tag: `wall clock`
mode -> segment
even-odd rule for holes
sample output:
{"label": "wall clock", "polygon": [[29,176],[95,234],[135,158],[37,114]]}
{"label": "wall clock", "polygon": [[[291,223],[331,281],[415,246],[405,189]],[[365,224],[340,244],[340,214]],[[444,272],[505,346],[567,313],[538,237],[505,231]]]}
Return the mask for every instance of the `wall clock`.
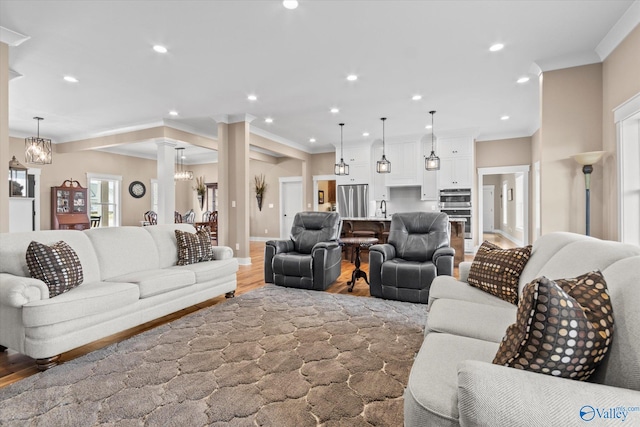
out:
{"label": "wall clock", "polygon": [[129,192],[132,197],[136,198],[140,198],[144,196],[146,192],[146,188],[144,184],[142,182],[138,181],[132,181],[129,187]]}

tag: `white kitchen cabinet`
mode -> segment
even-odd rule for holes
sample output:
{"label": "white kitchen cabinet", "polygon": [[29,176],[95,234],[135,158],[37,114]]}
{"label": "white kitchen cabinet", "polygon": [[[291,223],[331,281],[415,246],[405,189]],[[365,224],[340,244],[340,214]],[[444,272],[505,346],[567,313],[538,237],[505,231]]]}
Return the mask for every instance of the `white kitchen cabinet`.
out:
{"label": "white kitchen cabinet", "polygon": [[[371,169],[370,158],[370,146],[355,146],[343,149],[344,160],[349,166],[349,175],[343,176],[336,176],[336,185],[362,184],[370,184],[370,178]],[[340,150],[339,147],[336,151],[336,163],[340,162]]]}
{"label": "white kitchen cabinet", "polygon": [[472,181],[473,159],[469,156],[465,157],[455,157],[441,158],[441,167],[438,173],[438,186],[443,189],[456,188],[472,188]]}
{"label": "white kitchen cabinet", "polygon": [[399,186],[418,186],[422,184],[422,174],[419,168],[422,159],[421,152],[421,145],[419,141],[411,141],[407,142],[398,142],[386,143],[386,157],[391,163],[391,173],[385,175],[386,184],[388,187]]}
{"label": "white kitchen cabinet", "polygon": [[437,154],[442,158],[455,157],[465,157],[473,155],[473,139],[469,137],[457,137],[453,138],[442,138],[438,140]]}
{"label": "white kitchen cabinet", "polygon": [[421,189],[421,200],[439,200],[438,180],[439,171],[431,171],[423,170],[423,179]]}

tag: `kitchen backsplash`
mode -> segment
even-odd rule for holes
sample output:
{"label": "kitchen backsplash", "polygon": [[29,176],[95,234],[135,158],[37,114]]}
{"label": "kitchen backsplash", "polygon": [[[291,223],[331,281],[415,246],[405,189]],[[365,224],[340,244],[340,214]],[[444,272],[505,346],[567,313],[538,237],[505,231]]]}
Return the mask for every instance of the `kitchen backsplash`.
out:
{"label": "kitchen backsplash", "polygon": [[[390,199],[386,201],[388,215],[398,212],[433,211],[439,211],[438,205],[438,201],[421,201],[421,188],[417,186],[415,187],[390,187],[389,189]],[[380,208],[380,200],[376,200],[376,208]]]}

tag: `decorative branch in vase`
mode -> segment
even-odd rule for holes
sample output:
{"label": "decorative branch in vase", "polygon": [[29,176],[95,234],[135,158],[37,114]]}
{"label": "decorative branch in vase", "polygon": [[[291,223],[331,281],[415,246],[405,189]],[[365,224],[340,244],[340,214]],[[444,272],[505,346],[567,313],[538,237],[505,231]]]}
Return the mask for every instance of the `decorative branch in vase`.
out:
{"label": "decorative branch in vase", "polygon": [[267,187],[266,180],[264,174],[254,176],[254,178],[256,197],[259,209],[261,212],[262,208],[263,197]]}
{"label": "decorative branch in vase", "polygon": [[204,176],[201,176],[196,178],[196,186],[192,188],[197,192],[197,194],[201,210],[203,210],[204,202],[204,197],[206,193],[206,186],[204,182]]}

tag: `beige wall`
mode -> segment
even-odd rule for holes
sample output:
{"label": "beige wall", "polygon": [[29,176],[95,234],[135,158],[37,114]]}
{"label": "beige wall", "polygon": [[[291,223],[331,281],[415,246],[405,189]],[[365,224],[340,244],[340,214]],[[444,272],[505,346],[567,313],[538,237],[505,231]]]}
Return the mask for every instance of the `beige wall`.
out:
{"label": "beige wall", "polygon": [[[90,150],[73,153],[53,153],[53,163],[49,165],[41,165],[41,183],[40,187],[41,209],[41,229],[51,229],[51,187],[60,185],[66,180],[70,179],[77,180],[83,187],[87,187],[87,173],[118,175],[122,176],[122,204],[121,208],[122,220],[122,225],[140,225],[144,213],[151,208],[151,202],[150,185],[151,179],[156,177],[156,161]],[[136,180],[143,182],[147,188],[146,195],[139,199],[131,197],[128,192],[129,183]],[[10,155],[14,155],[18,158],[24,158],[24,140],[19,138],[10,138]]]}
{"label": "beige wall", "polygon": [[335,152],[331,151],[333,152],[315,154],[311,155],[310,164],[310,173],[312,176],[321,175],[334,175],[335,156]]}
{"label": "beige wall", "polygon": [[[578,153],[600,150],[602,146],[602,64],[593,64],[542,73],[542,83],[540,145],[541,173],[541,220],[542,234],[556,231],[585,232],[585,196],[584,177],[580,166],[570,157]],[[597,208],[603,204],[602,165],[595,165],[592,176],[591,207],[592,205],[591,230],[593,236],[602,237],[602,210]]]}
{"label": "beige wall", "polygon": [[[501,207],[500,203],[501,185],[500,175],[484,175],[483,185],[494,185],[494,225],[493,223],[494,230],[500,230],[501,220]],[[482,237],[480,240],[483,241]]]}
{"label": "beige wall", "polygon": [[602,178],[602,186],[605,190],[602,199],[602,234],[605,239],[619,240],[617,199],[619,189],[617,183],[618,168],[616,133],[613,115],[613,109],[640,92],[640,30],[640,26],[637,26],[626,38],[605,60],[602,67],[603,94],[602,126],[602,150],[607,152],[603,161],[598,164],[594,169],[603,169]]}
{"label": "beige wall", "polygon": [[515,138],[498,140],[476,141],[476,168],[524,165],[531,165],[531,137],[522,137],[520,138]]}

